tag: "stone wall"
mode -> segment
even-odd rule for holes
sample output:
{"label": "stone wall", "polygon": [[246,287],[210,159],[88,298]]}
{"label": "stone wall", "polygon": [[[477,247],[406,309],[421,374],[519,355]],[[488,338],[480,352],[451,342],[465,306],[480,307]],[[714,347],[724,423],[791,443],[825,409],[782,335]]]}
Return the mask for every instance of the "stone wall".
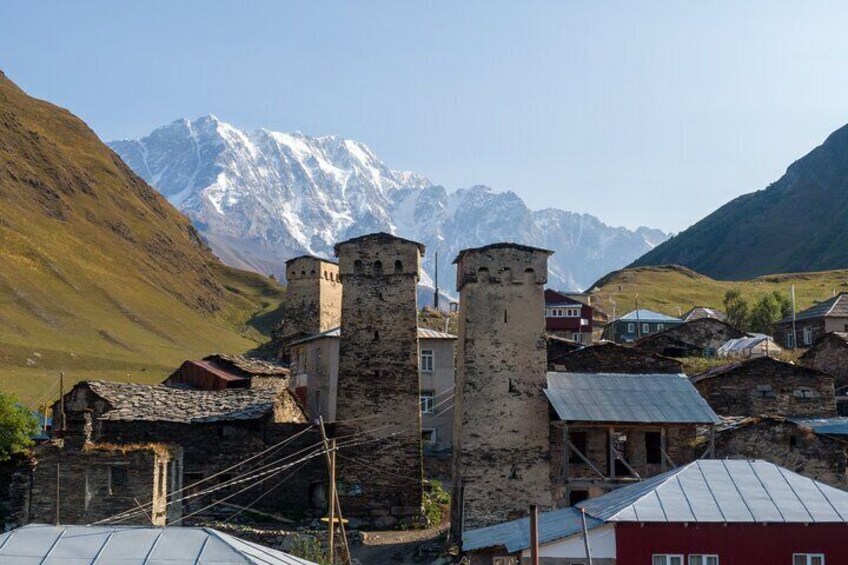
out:
{"label": "stone wall", "polygon": [[711,357],[727,340],[745,337],[744,333],[723,321],[710,318],[700,318],[642,338],[636,342],[635,347],[639,350],[656,354],[674,357]]}
{"label": "stone wall", "polygon": [[801,365],[833,375],[836,379],[834,384],[838,390],[848,385],[848,340],[848,334],[831,332],[825,335],[810,348],[800,359]]}
{"label": "stone wall", "polygon": [[[795,324],[795,346],[800,348],[808,346],[826,334],[828,330],[825,317],[806,320],[798,320]],[[789,341],[789,337],[792,333],[792,322],[784,322],[775,324],[773,332],[774,341],[780,346],[786,348],[791,348],[792,344]],[[805,340],[805,335],[811,336],[809,344]]]}
{"label": "stone wall", "polygon": [[584,348],[561,356],[559,362],[566,372],[647,374],[656,373],[683,373],[682,364],[677,360],[638,350],[630,347],[608,343],[604,343]]}
{"label": "stone wall", "polygon": [[385,234],[372,234],[340,243],[336,247],[342,281],[344,285],[339,360],[336,434],[340,440],[366,442],[362,445],[340,449],[340,499],[347,515],[368,521],[376,527],[391,527],[402,521],[418,521],[421,515],[423,475],[417,321],[417,287],[420,259],[423,249],[420,244]]}
{"label": "stone wall", "polygon": [[547,280],[548,251],[512,244],[497,244],[461,252],[457,260],[457,282],[460,298],[456,396],[455,400],[452,528],[458,537],[462,530],[473,529],[524,516],[532,503],[542,510],[552,507],[549,441],[549,407],[543,391],[546,385],[546,346],[543,287]]}
{"label": "stone wall", "polygon": [[812,369],[764,357],[740,363],[733,364],[691,377],[691,381],[717,414],[725,416],[805,416],[828,417],[836,415],[834,377]]}
{"label": "stone wall", "polygon": [[768,418],[758,418],[734,428],[716,434],[715,447],[715,458],[744,459],[760,459],[765,460],[805,476],[843,490],[848,489],[848,454],[848,441],[819,435],[806,428],[785,420]]}

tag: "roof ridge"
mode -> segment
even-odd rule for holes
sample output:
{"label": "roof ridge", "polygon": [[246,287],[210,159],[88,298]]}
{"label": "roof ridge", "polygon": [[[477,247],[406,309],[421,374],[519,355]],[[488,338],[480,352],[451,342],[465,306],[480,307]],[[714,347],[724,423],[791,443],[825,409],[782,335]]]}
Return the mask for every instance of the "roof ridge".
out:
{"label": "roof ridge", "polygon": [[[695,463],[694,461],[680,467],[678,467],[667,472],[667,476],[661,481],[660,481],[647,492],[638,497],[623,508],[617,511],[606,519],[604,520],[590,514],[595,519],[606,521],[613,521],[615,517],[626,509],[634,506],[646,498],[654,493],[670,481],[677,477],[677,475]],[[664,475],[658,475],[651,478],[660,478]]]}

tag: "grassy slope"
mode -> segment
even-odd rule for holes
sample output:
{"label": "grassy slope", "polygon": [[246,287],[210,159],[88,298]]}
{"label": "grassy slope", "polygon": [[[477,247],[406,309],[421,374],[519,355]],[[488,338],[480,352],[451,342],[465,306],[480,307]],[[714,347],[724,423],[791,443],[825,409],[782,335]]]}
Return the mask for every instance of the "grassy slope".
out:
{"label": "grassy slope", "polygon": [[816,302],[831,297],[833,292],[848,291],[848,270],[840,270],[811,273],[768,275],[744,281],[719,281],[678,266],[662,266],[658,267],[638,267],[625,269],[611,273],[595,283],[594,301],[599,307],[611,315],[613,311],[613,300],[616,304],[616,314],[620,316],[634,309],[637,293],[639,300],[639,306],[675,316],[681,311],[685,312],[693,306],[706,306],[722,308],[722,300],[725,292],[732,288],[739,288],[750,303],[759,295],[776,290],[788,295],[794,283],[796,290],[797,309],[804,309]]}
{"label": "grassy slope", "polygon": [[56,395],[57,371],[65,370],[70,383],[81,378],[111,378],[155,382],[182,360],[215,351],[240,352],[252,347],[274,321],[274,311],[281,301],[284,289],[268,278],[223,267],[200,241],[190,223],[122,163],[83,122],[61,108],[30,98],[0,73],[0,389],[18,394],[28,404]]}

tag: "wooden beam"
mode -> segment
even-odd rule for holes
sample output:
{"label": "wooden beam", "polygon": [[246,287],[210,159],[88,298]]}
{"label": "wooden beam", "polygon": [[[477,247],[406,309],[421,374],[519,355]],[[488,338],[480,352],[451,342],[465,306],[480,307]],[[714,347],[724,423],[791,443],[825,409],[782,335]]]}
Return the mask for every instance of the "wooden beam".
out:
{"label": "wooden beam", "polygon": [[607,480],[607,476],[606,476],[600,471],[597,468],[585,455],[570,442],[570,440],[566,439],[569,447],[577,454],[580,459],[590,467],[593,471],[599,475],[602,479]]}
{"label": "wooden beam", "polygon": [[615,461],[616,461],[614,445],[614,429],[611,425],[608,429],[608,451],[609,473],[609,477],[614,480],[616,476],[615,469]]}
{"label": "wooden beam", "polygon": [[662,426],[661,431],[661,468],[662,472],[666,472],[667,468],[668,459],[666,453],[667,445],[666,428]]}

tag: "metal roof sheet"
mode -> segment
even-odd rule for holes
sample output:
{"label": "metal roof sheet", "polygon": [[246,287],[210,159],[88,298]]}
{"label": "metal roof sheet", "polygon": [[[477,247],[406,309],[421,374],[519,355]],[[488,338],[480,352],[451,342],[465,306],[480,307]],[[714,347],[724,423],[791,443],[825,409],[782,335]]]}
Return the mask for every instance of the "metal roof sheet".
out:
{"label": "metal roof sheet", "polygon": [[[848,317],[848,293],[841,293],[836,296],[814,305],[807,309],[795,314],[795,321],[799,320],[812,319],[822,317]],[[792,314],[781,319],[778,323],[787,323],[792,321]]]}
{"label": "metal roof sheet", "polygon": [[807,478],[768,462],[759,460],[699,460],[642,482],[618,489],[600,497],[582,502],[578,506],[597,519],[610,522],[665,522],[772,523],[848,523],[848,493]]}
{"label": "metal roof sheet", "polygon": [[812,429],[814,433],[822,435],[848,435],[848,417],[842,416],[838,417],[807,419],[792,419],[791,421],[797,425]]}
{"label": "metal roof sheet", "polygon": [[[529,517],[468,531],[463,533],[462,548],[465,552],[489,547],[504,546],[510,554],[530,548],[530,528]],[[574,507],[539,513],[539,542],[542,544],[569,536],[582,531],[582,522],[581,511]],[[587,515],[587,528],[591,529],[604,524],[604,522]]]}
{"label": "metal roof sheet", "polygon": [[742,353],[758,345],[763,342],[768,342],[767,347],[777,353],[783,350],[768,336],[759,334],[747,337],[731,339],[722,344],[716,352],[717,357],[726,357]]}
{"label": "metal roof sheet", "polygon": [[645,309],[639,309],[630,312],[618,318],[618,320],[628,321],[651,322],[675,322],[682,323],[682,319]]}
{"label": "metal roof sheet", "polygon": [[641,423],[699,423],[706,424],[719,423],[720,419],[683,374],[630,374],[608,373],[565,373],[549,372],[547,376],[547,387],[545,393],[561,420],[565,421]]}
{"label": "metal roof sheet", "polygon": [[234,537],[210,528],[176,527],[86,526],[37,525],[25,526],[0,535],[0,561],[5,565],[27,565],[38,563],[45,565],[120,565],[149,565],[166,563],[170,565],[219,565],[223,563],[237,565],[315,565],[314,563],[285,553]]}

